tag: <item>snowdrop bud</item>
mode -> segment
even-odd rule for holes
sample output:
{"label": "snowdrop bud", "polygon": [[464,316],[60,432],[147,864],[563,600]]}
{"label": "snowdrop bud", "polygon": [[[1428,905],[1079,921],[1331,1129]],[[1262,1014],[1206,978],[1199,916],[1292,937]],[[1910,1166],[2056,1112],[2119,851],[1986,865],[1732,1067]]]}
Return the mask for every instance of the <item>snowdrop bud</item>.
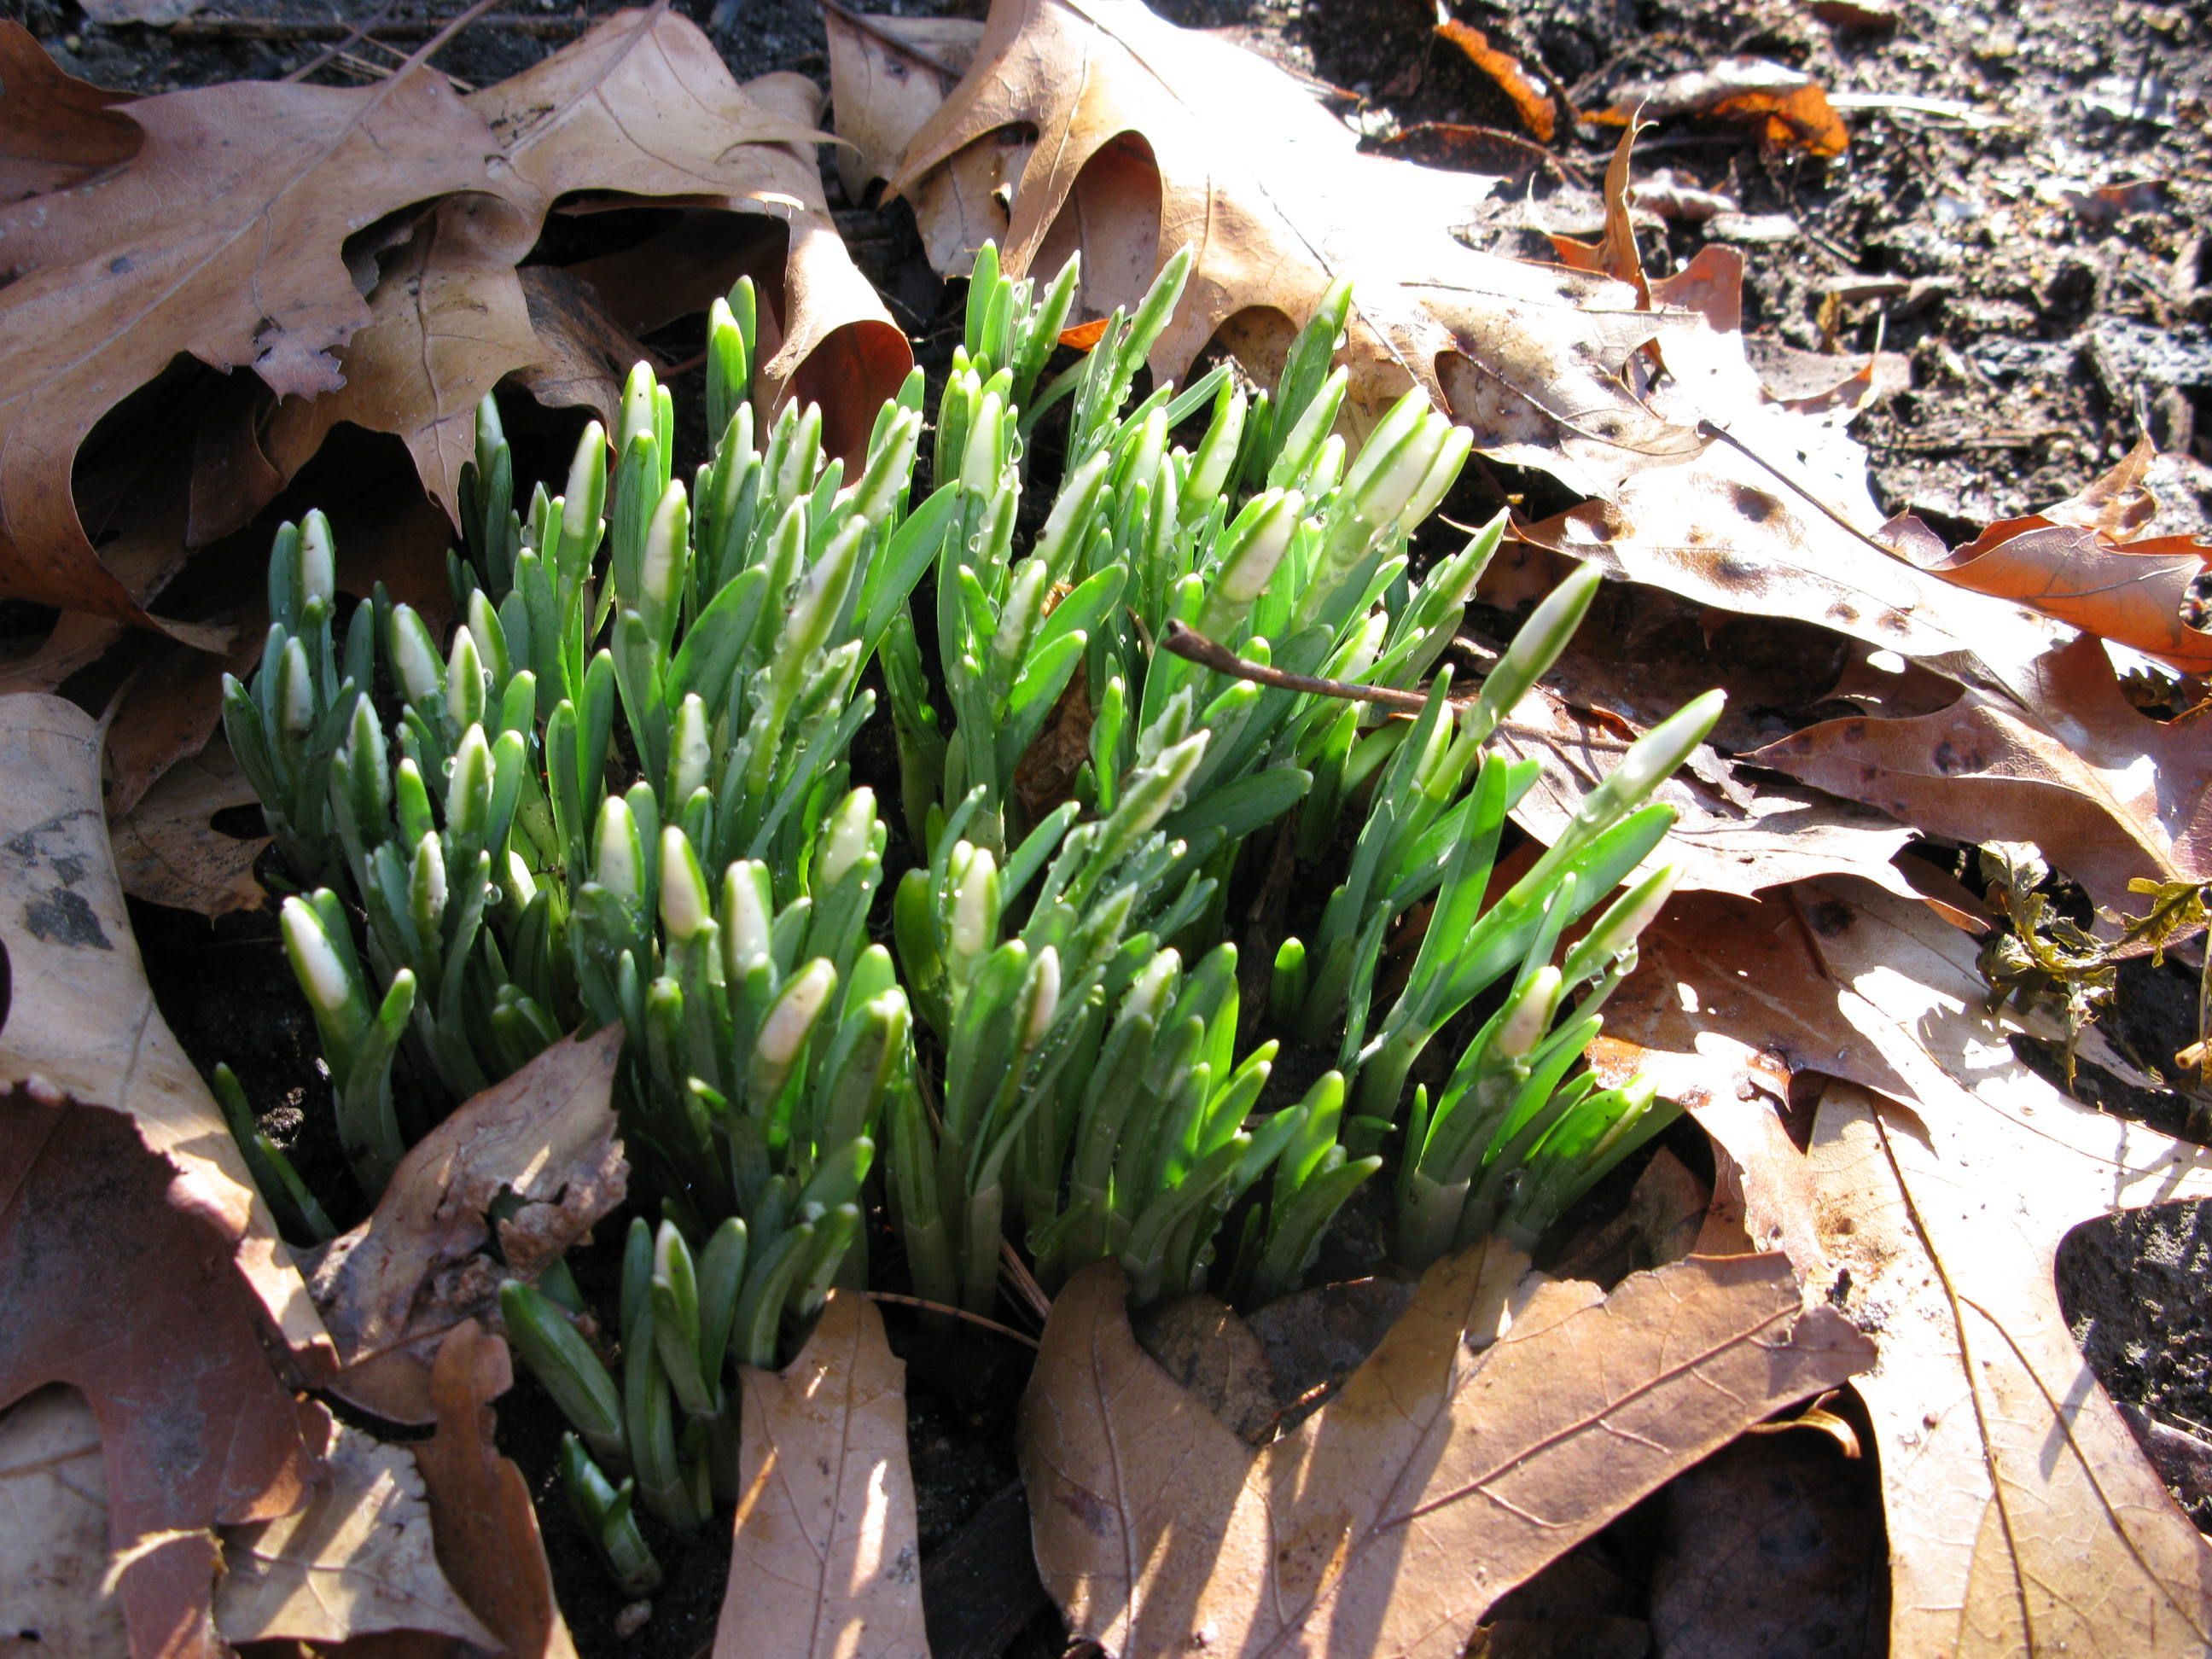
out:
{"label": "snowdrop bud", "polygon": [[280,917],[286,948],[298,980],[317,1007],[325,1013],[335,1014],[346,1008],[355,995],[352,976],[312,907],[296,896],[285,900]]}
{"label": "snowdrop bud", "polygon": [[962,485],[979,495],[988,495],[995,489],[1000,472],[1004,411],[1003,400],[997,391],[986,392],[969,428],[959,475]]}
{"label": "snowdrop bud", "polygon": [[740,983],[753,967],[771,958],[773,921],[768,867],[759,860],[735,860],[726,868],[723,886],[721,913],[726,978],[732,987]]}
{"label": "snowdrop bud", "polygon": [[1673,862],[1651,872],[1613,903],[1567,955],[1564,975],[1571,984],[1597,976],[1610,961],[1634,947],[1640,935],[1661,913],[1680,879],[1682,866]]}
{"label": "snowdrop bud", "polygon": [[1240,605],[1253,604],[1263,594],[1295,532],[1305,501],[1297,490],[1271,490],[1249,502],[1228,532],[1231,547],[1214,580],[1214,592],[1225,603]]}
{"label": "snowdrop bud", "polygon": [[1056,1012],[1061,982],[1060,963],[1056,949],[1048,945],[1041,951],[1032,964],[1030,974],[1030,995],[1028,1017],[1020,1041],[1023,1049],[1033,1049],[1043,1040]]}
{"label": "snowdrop bud", "polygon": [[1033,556],[1024,560],[1016,568],[992,642],[992,654],[1007,668],[1010,676],[1018,672],[1041,614],[1050,580],[1050,572],[1042,561]]}
{"label": "snowdrop bud", "polygon": [[405,702],[410,705],[427,704],[441,690],[445,679],[444,665],[440,662],[427,625],[412,608],[402,603],[393,608],[391,623],[391,648],[395,673]]}
{"label": "snowdrop bud", "polygon": [[[1284,438],[1267,481],[1270,485],[1284,485],[1308,479],[1328,439],[1346,392],[1348,369],[1340,364],[1331,372],[1318,392]],[[1310,491],[1317,497],[1321,492],[1316,487]]]}
{"label": "snowdrop bud", "polygon": [[951,950],[956,957],[970,960],[981,957],[995,941],[999,902],[999,889],[995,861],[990,851],[962,842],[955,849],[952,862],[957,871],[951,872],[955,886]]}
{"label": "snowdrop bud", "polygon": [[534,900],[538,891],[538,885],[526,861],[519,851],[510,848],[507,855],[507,871],[508,889],[515,902],[526,907]]}
{"label": "snowdrop bud", "polygon": [[826,958],[817,958],[806,964],[781,991],[764,1018],[755,1044],[757,1057],[771,1067],[787,1071],[794,1063],[834,990],[836,976],[833,966]]}
{"label": "snowdrop bud", "polygon": [[712,920],[710,898],[698,860],[683,829],[672,825],[663,828],[659,846],[660,916],[669,938],[685,942],[696,935]]}
{"label": "snowdrop bud", "polygon": [[327,606],[335,596],[334,549],[330,524],[323,513],[315,509],[306,515],[301,524],[301,559],[302,599],[310,603],[319,600]]}
{"label": "snowdrop bud", "polygon": [[847,874],[873,851],[876,801],[872,791],[864,787],[851,790],[832,816],[819,870],[819,889],[825,892],[836,888]]}
{"label": "snowdrop bud", "polygon": [[1440,417],[1431,418],[1424,398],[1414,421],[1401,430],[1395,424],[1399,410],[1422,393],[1409,392],[1382,422],[1345,483],[1353,513],[1364,525],[1377,529],[1394,524],[1437,458],[1450,427]]}
{"label": "snowdrop bud", "polygon": [[1503,1011],[1491,1050],[1493,1056],[1516,1060],[1528,1054],[1548,1031],[1561,994],[1564,978],[1559,968],[1548,963],[1537,970]]}
{"label": "snowdrop bud", "polygon": [[1408,531],[1420,524],[1434,511],[1457,477],[1472,448],[1472,430],[1454,425],[1449,429],[1430,467],[1397,514],[1400,521]]}
{"label": "snowdrop bud", "polygon": [[808,403],[791,430],[776,481],[777,490],[781,499],[792,501],[813,489],[821,459],[822,412],[818,404]]}
{"label": "snowdrop bud", "polygon": [[668,799],[672,810],[678,810],[697,789],[706,785],[711,760],[710,730],[702,700],[696,693],[689,693],[679,706],[672,725],[671,744],[671,786]]}
{"label": "snowdrop bud", "polygon": [[1683,763],[1717,721],[1725,704],[1725,693],[1717,689],[1699,696],[1651,730],[1629,749],[1620,765],[1601,786],[1617,803],[1626,805],[1639,801]]}
{"label": "snowdrop bud", "polygon": [[689,527],[688,501],[683,483],[672,480],[663,494],[648,526],[641,563],[641,584],[649,625],[672,623],[681,597],[684,577]]}
{"label": "snowdrop bud", "polygon": [[1126,453],[1117,481],[1118,488],[1125,493],[1139,485],[1152,488],[1166,452],[1167,429],[1164,408],[1156,408],[1148,414]]}
{"label": "snowdrop bud", "polygon": [[596,828],[594,880],[627,904],[635,905],[641,896],[641,849],[636,823],[626,802],[620,796],[610,795],[602,804]]}
{"label": "snowdrop bud", "polygon": [[486,698],[486,678],[481,656],[471,629],[465,625],[457,630],[444,678],[446,706],[455,722],[467,724],[483,720]]}
{"label": "snowdrop bud", "polygon": [[650,366],[641,362],[634,367],[625,383],[621,408],[617,451],[626,453],[634,440],[640,435],[657,436],[656,401],[657,385]]}
{"label": "snowdrop bud", "polygon": [[1214,418],[1192,459],[1182,490],[1181,517],[1187,524],[1201,515],[1220,493],[1240,447],[1247,415],[1247,404],[1243,394],[1224,380],[1223,392],[1217,398]]}
{"label": "snowdrop bud", "polygon": [[410,873],[410,905],[418,926],[434,929],[443,918],[448,897],[447,875],[441,841],[435,832],[424,835],[416,847]]}
{"label": "snowdrop bud", "polygon": [[1171,948],[1157,951],[1135,978],[1123,1000],[1119,1019],[1146,1018],[1157,1021],[1174,994],[1181,968],[1180,954]]}
{"label": "snowdrop bud", "polygon": [[1066,480],[1036,544],[1033,555],[1053,572],[1055,580],[1065,579],[1080,550],[1080,537],[1089,529],[1113,456],[1103,448],[1088,458],[1073,476]]}
{"label": "snowdrop bud", "polygon": [[600,422],[590,422],[578,444],[567,479],[562,501],[562,544],[564,548],[582,546],[594,540],[598,520],[603,507],[605,483],[606,436]]}
{"label": "snowdrop bud", "polygon": [[901,410],[892,418],[889,430],[872,456],[861,478],[854,487],[854,508],[863,521],[880,523],[889,513],[899,490],[909,481],[923,422],[919,411]]}
{"label": "snowdrop bud", "polygon": [[1305,488],[1310,498],[1318,501],[1335,489],[1344,473],[1346,451],[1345,439],[1340,434],[1332,432],[1324,440],[1312,465],[1304,474]]}
{"label": "snowdrop bud", "polygon": [[455,836],[473,839],[483,835],[489,819],[495,768],[490,744],[481,725],[471,725],[464,734],[455,753],[447,785],[446,822]]}
{"label": "snowdrop bud", "polygon": [[304,738],[311,730],[315,718],[314,685],[301,641],[296,637],[288,640],[277,667],[278,708],[284,732],[293,738]]}

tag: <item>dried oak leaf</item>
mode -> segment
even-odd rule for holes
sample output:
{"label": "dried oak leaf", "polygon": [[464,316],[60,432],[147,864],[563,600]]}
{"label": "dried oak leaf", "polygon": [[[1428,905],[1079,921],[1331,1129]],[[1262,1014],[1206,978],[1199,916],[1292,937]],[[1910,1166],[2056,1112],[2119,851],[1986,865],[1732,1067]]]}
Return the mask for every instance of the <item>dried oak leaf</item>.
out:
{"label": "dried oak leaf", "polygon": [[1101,1262],[1075,1277],[1055,1302],[1022,1413],[1021,1450],[1040,1571],[1076,1634],[1120,1655],[1208,1650],[1225,1653],[1456,1654],[1489,1605],[1650,1491],[1778,1408],[1865,1368],[1873,1348],[1832,1309],[1805,1310],[1788,1265],[1778,1255],[1690,1260],[1630,1278],[1613,1294],[1528,1273],[1527,1260],[1492,1243],[1431,1267],[1408,1309],[1338,1395],[1285,1437],[1255,1453],[1141,1352],[1129,1328],[1119,1266]]}
{"label": "dried oak leaf", "polygon": [[2018,602],[2088,633],[2121,642],[2198,676],[2212,672],[2212,632],[2185,619],[2191,587],[2212,565],[2212,542],[2200,536],[2142,534],[2158,515],[2158,503],[2145,483],[2157,454],[2147,436],[2117,466],[2081,494],[2035,514],[1992,523],[1971,542],[1952,550],[1916,519],[1894,521],[1884,532],[1905,556],[1943,579],[1972,590]]}
{"label": "dried oak leaf", "polygon": [[195,1212],[219,1223],[234,1243],[240,1268],[309,1378],[331,1364],[331,1345],[290,1255],[256,1189],[217,1103],[158,1012],[135,945],[100,808],[100,728],[76,706],[53,696],[24,696],[0,699],[0,754],[7,757],[7,788],[0,793],[0,937],[5,937],[13,997],[0,1036],[0,1088],[33,1083],[131,1115],[152,1152],[172,1161]]}
{"label": "dried oak leaf", "polygon": [[58,1386],[35,1391],[0,1413],[0,1652],[16,1659],[32,1653],[93,1656],[128,1652],[130,1642],[118,1589],[105,1580],[109,1558],[107,1487],[98,1422],[84,1396],[76,1389]]}
{"label": "dried oak leaf", "polygon": [[0,20],[0,203],[58,190],[129,161],[143,142],[143,131],[115,106],[131,101],[131,95],[99,88],[64,74],[20,21]]}
{"label": "dried oak leaf", "polygon": [[2137,1205],[2212,1195],[2212,1155],[2072,1101],[2020,1062],[2010,1045],[2014,1032],[2056,1041],[2057,1023],[1991,1014],[1973,938],[1929,905],[1842,880],[1807,884],[1758,908],[1701,894],[1606,1011],[1609,1031],[1649,1043],[1679,1075],[1660,1085],[1723,1095],[1753,1055],[1764,1072],[1830,1076],[1806,1158],[1785,1143],[1746,1170],[1764,1178],[1768,1212],[1814,1233],[1837,1305],[1878,1338],[1879,1363],[1856,1382],[1875,1423],[1892,1552],[1892,1651],[1905,1653],[2200,1652],[2212,1630],[2212,1551],[2163,1489],[2070,1337],[2056,1295],[2057,1245],[2081,1221]]}
{"label": "dried oak leaf", "polygon": [[222,1651],[210,1618],[220,1559],[214,1527],[287,1515],[307,1498],[331,1424],[322,1407],[300,1401],[279,1381],[262,1346],[263,1308],[237,1267],[229,1215],[204,1201],[204,1188],[155,1146],[146,1121],[105,1107],[76,1103],[64,1089],[34,1082],[0,1091],[0,1402],[12,1402],[47,1384],[64,1382],[84,1394],[99,1423],[106,1471],[110,1547],[121,1556],[118,1582],[133,1656],[211,1655]]}
{"label": "dried oak leaf", "polygon": [[822,12],[829,46],[831,96],[838,136],[846,142],[836,149],[836,165],[848,199],[860,202],[870,182],[890,178],[907,144],[959,81],[975,54],[983,27],[973,19],[865,15],[824,0]]}
{"label": "dried oak leaf", "polygon": [[2212,738],[2203,714],[2163,723],[2139,712],[2127,701],[2100,641],[2081,635],[2042,656],[2014,679],[2016,692],[1970,686],[1952,706],[1929,714],[1895,720],[1848,718],[1818,724],[1744,757],[1844,797],[1868,803],[1923,831],[1966,842],[2030,841],[2105,908],[2117,911],[2135,903],[2127,883],[2137,877],[2174,881],[2212,878]]}
{"label": "dried oak leaf", "polygon": [[[337,1346],[341,1369],[327,1386],[342,1398],[392,1422],[425,1424],[434,1417],[433,1369],[443,1339],[457,1326],[492,1314],[502,1278],[532,1279],[623,1199],[628,1179],[610,1096],[623,1033],[612,1026],[593,1036],[564,1040],[458,1109],[404,1157],[371,1217],[304,1259],[309,1289]],[[496,1223],[497,1256],[493,1255],[495,1204],[510,1195],[520,1207]]]}
{"label": "dried oak leaf", "polygon": [[270,839],[267,836],[232,836],[214,827],[211,819],[227,810],[254,806],[259,799],[225,743],[218,743],[167,769],[129,811],[110,824],[112,849],[123,890],[132,896],[215,918],[264,905],[267,896],[254,872],[255,862]]}
{"label": "dried oak leaf", "polygon": [[411,1451],[342,1424],[336,1427],[326,1463],[327,1481],[300,1510],[281,1517],[228,1530],[223,1540],[224,1575],[216,1594],[216,1620],[223,1638],[233,1643],[289,1638],[326,1643],[387,1630],[441,1634],[490,1650],[498,1641],[463,1601],[438,1568],[422,1480]]}
{"label": "dried oak leaf", "polygon": [[[494,1401],[513,1386],[512,1364],[505,1342],[471,1321],[453,1327],[439,1346],[431,1382],[436,1431],[413,1449],[425,1484],[439,1565],[510,1659],[576,1659],[575,1645],[558,1607],[529,1486],[519,1468],[495,1449]],[[471,1650],[455,1643],[443,1644],[443,1653],[461,1659]],[[423,1659],[443,1659],[435,1648]]]}
{"label": "dried oak leaf", "polygon": [[[68,188],[0,205],[0,240],[12,280],[0,292],[0,327],[12,344],[0,371],[0,579],[18,598],[144,623],[143,600],[93,550],[71,492],[71,471],[81,444],[100,417],[184,352],[219,370],[250,366],[278,397],[313,398],[344,384],[335,354],[370,317],[343,256],[345,240],[391,214],[432,197],[486,186],[489,145],[483,124],[441,77],[414,64],[368,88],[247,82],[163,94],[110,106],[144,135],[136,155]],[[11,100],[0,100],[0,135],[15,125]]]}
{"label": "dried oak leaf", "polygon": [[1490,181],[1358,153],[1356,137],[1281,70],[1227,41],[1164,23],[1134,0],[995,0],[969,74],[910,142],[892,186],[927,210],[918,190],[936,169],[1014,131],[1036,135],[1013,189],[1003,258],[1010,273],[1052,272],[1071,252],[1083,254],[1085,305],[1097,313],[1132,301],[1177,246],[1190,245],[1194,260],[1182,304],[1152,352],[1154,373],[1176,378],[1224,325],[1239,320],[1238,349],[1252,355],[1255,339],[1279,349],[1339,276],[1355,284],[1346,348],[1353,411],[1368,415],[1416,383],[1474,431],[1477,446],[1499,459],[1539,466],[1588,491],[1604,491],[1633,471],[1697,453],[1703,441],[1651,412],[1620,377],[1627,358],[1674,321],[1635,310],[1633,292],[1601,277],[1503,258],[1466,247],[1449,233],[1453,222],[1480,217]]}
{"label": "dried oak leaf", "polygon": [[815,1329],[797,1357],[781,1371],[742,1370],[739,1482],[732,1565],[713,1648],[715,1659],[745,1659],[753,1654],[867,1656],[869,1659],[917,1659],[929,1651],[923,1626],[915,1492],[908,1459],[903,1364],[890,1352],[881,1316],[860,1291],[833,1291]]}

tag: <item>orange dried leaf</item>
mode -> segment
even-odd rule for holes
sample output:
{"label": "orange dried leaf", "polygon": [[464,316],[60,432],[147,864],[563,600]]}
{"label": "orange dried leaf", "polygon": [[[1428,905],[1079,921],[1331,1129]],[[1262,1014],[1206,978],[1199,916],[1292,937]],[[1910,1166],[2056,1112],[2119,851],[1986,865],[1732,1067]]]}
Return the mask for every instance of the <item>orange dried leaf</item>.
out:
{"label": "orange dried leaf", "polygon": [[1528,76],[1517,58],[1492,46],[1482,31],[1456,19],[1444,18],[1436,24],[1435,33],[1455,47],[1496,84],[1509,100],[1522,122],[1536,138],[1547,144],[1554,137],[1557,121],[1557,104]]}

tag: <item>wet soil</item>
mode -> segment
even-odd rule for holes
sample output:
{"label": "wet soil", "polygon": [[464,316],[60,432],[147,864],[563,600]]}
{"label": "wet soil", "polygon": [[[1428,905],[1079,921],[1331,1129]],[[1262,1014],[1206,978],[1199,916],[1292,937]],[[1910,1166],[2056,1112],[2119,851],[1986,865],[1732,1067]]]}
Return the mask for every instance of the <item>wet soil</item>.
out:
{"label": "wet soil", "polygon": [[[1651,216],[1638,223],[1646,263],[1662,274],[1711,240],[1734,240],[1747,252],[1747,328],[1758,351],[1901,355],[1907,383],[1861,420],[1878,502],[1956,533],[2070,494],[2148,432],[2169,454],[2160,482],[2179,526],[2203,526],[2212,506],[2212,19],[2192,5],[2045,0],[2020,6],[1964,0],[1539,0],[1504,7],[1454,0],[1453,10],[1582,110],[1601,110],[1664,76],[1747,53],[1801,67],[1848,106],[1849,154],[1826,162],[1765,145],[1745,127],[1672,120],[1639,145],[1639,178],[1659,167],[1733,204],[1721,222]],[[954,1343],[892,1310],[892,1342],[909,1364],[909,1428],[933,1646],[939,1653],[1054,1655],[1063,1645],[1026,1553],[1010,1447],[1027,1351],[991,1340]],[[1468,152],[1569,233],[1592,230],[1611,130],[1566,124],[1540,162],[1497,85],[1435,35],[1424,0],[1164,0],[1158,9],[1187,26],[1220,28],[1341,94],[1331,104],[1376,144],[1419,145],[1426,123],[1477,124],[1508,132]],[[2066,1311],[2099,1373],[2199,1524],[2212,1525],[2212,1208],[2180,1205],[2081,1228],[2059,1263]],[[75,74],[134,92],[301,73],[338,82],[385,73],[460,9],[447,0],[238,0],[168,30],[96,26],[70,0],[0,0]],[[313,1033],[264,915],[221,923],[133,908],[159,1002],[197,1063],[231,1062],[343,1224],[360,1212],[328,1134]],[[558,1413],[526,1376],[501,1409],[501,1443],[533,1481],[562,1602],[585,1652],[690,1657],[711,1638],[727,1553],[714,1535],[650,1537],[671,1577],[641,1629],[596,1571],[551,1478]],[[1660,1493],[1500,1611],[1544,1624],[1568,1616],[1649,1629],[1659,1651],[1691,1652],[1712,1627],[1685,1614],[1684,1565],[1668,1554],[1666,1520],[1729,1475],[1709,1464],[1698,1487]],[[938,362],[955,313],[922,263],[906,211],[844,202],[831,171],[827,187],[858,259]],[[572,38],[611,4],[514,0],[448,44],[437,63],[471,85],[501,78]],[[791,68],[826,80],[825,40],[811,0],[738,0],[720,42],[738,77]],[[1868,1528],[1871,1468],[1828,1468],[1796,1499],[1766,1464],[1738,1477],[1770,1485],[1741,1501],[1774,1506],[1761,1571],[1783,1572],[1792,1527]],[[1878,1553],[1829,1562],[1844,1587],[1832,1617],[1790,1632],[1790,1652],[1877,1652],[1884,1605]],[[2193,1002],[2193,976],[2179,965],[2133,970],[2127,1000],[2138,1053],[2172,1052]],[[896,0],[884,10],[980,13],[981,4]],[[703,25],[714,0],[678,0]]]}

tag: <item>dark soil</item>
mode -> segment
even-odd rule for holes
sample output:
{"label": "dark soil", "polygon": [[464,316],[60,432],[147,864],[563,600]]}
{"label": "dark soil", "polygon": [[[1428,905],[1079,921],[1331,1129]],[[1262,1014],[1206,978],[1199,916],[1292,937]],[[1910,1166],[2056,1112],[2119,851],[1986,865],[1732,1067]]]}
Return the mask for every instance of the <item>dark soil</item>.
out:
{"label": "dark soil", "polygon": [[[2203,525],[2212,500],[2211,20],[2188,3],[1898,0],[1892,27],[1820,21],[1887,9],[1723,0],[1538,0],[1508,7],[1455,3],[1455,12],[1594,111],[1632,86],[1739,52],[1778,58],[1872,105],[1850,110],[1851,151],[1832,163],[1765,151],[1745,129],[1674,121],[1645,137],[1638,158],[1735,200],[1739,213],[1720,227],[1651,220],[1642,236],[1650,267],[1664,272],[1732,226],[1747,251],[1747,325],[1759,349],[1906,355],[1911,384],[1862,420],[1878,501],[1955,532],[2055,500],[2084,485],[2148,430],[2171,456],[2160,482],[2178,525]],[[1010,1446],[1027,1351],[991,1337],[951,1342],[891,1310],[892,1342],[909,1364],[909,1430],[933,1644],[939,1654],[1052,1655],[1062,1645],[1024,1547]],[[2067,1312],[2098,1370],[2200,1524],[2212,1524],[2212,1308],[2204,1295],[2212,1220],[2200,1206],[2171,1207],[2081,1228],[2060,1261]],[[94,25],[71,0],[1,0],[74,74],[134,92],[307,72],[336,82],[381,74],[460,9],[450,0],[240,0],[167,31]],[[313,1036],[265,916],[219,926],[142,908],[133,911],[160,1005],[198,1064],[229,1061],[343,1224],[359,1212],[326,1134]],[[1788,1468],[1706,1469],[1652,1500],[1515,1599],[1517,1617],[1647,1622],[1664,1652],[1696,1652],[1706,1581],[1666,1551],[1664,1517],[1743,1478],[1768,1522],[1760,1572],[1804,1570],[1791,1542],[1807,1528],[1872,1536],[1873,1472],[1792,1443]],[[1162,11],[1188,26],[1228,28],[1289,67],[1345,90],[1334,106],[1377,142],[1431,121],[1515,127],[1497,87],[1433,35],[1425,0],[1164,0]],[[618,1636],[622,1604],[592,1565],[551,1478],[558,1413],[526,1377],[501,1410],[501,1441],[538,1489],[556,1585],[583,1651],[690,1658],[711,1637],[727,1553],[711,1528],[690,1541],[651,1533],[671,1580],[641,1630]],[[921,262],[907,213],[843,202],[832,171],[827,187],[858,259],[939,362],[952,312]],[[447,46],[439,64],[473,85],[500,79],[566,41],[613,5],[520,0]],[[722,46],[738,77],[791,68],[826,79],[825,41],[812,0],[740,0]],[[1845,1655],[1880,1650],[1883,1591],[1878,1550],[1830,1562],[1835,1601],[1818,1626],[1791,1632],[1787,1651]],[[1610,131],[1564,127],[1554,167],[1522,166],[1510,185],[1546,204],[1561,230],[1592,229]],[[2179,969],[2142,990],[2127,1037],[2140,1054],[2172,1054],[2188,1013]],[[898,12],[981,10],[956,0],[889,0]],[[382,31],[374,41],[328,39],[332,22]],[[1486,151],[1483,171],[1514,165],[1510,143]],[[714,0],[678,0],[702,25]]]}

